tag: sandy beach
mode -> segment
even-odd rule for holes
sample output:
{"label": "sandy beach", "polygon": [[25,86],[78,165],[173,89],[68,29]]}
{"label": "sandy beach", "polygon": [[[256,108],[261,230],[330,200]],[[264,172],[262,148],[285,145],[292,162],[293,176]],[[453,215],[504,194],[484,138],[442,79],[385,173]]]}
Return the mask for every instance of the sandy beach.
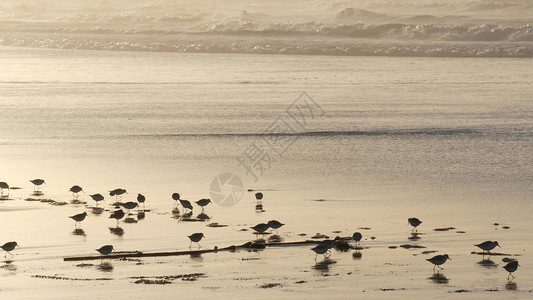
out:
{"label": "sandy beach", "polygon": [[[328,295],[333,298],[358,297],[377,299],[391,296],[408,299],[415,297],[443,299],[459,296],[474,299],[488,298],[527,299],[533,292],[532,280],[533,273],[527,264],[531,257],[527,223],[512,222],[508,216],[491,217],[482,223],[472,220],[446,222],[437,215],[448,213],[445,207],[439,212],[432,211],[431,206],[417,209],[424,218],[415,235],[407,221],[410,210],[383,203],[376,206],[372,201],[307,201],[288,205],[283,192],[265,192],[263,212],[255,212],[256,201],[253,192],[247,192],[239,204],[229,209],[212,204],[207,206],[205,212],[210,218],[202,222],[183,221],[173,211],[175,207],[171,197],[147,197],[144,215],[139,218],[139,208],[118,223],[108,217],[114,208],[109,202],[98,206],[104,210],[95,210],[95,202],[81,192],[80,204],[71,204],[72,196],[67,193],[52,200],[69,204],[59,206],[34,200],[45,199],[49,188],[45,186],[41,196],[27,195],[28,189],[13,190],[0,204],[3,226],[2,236],[17,236],[19,245],[2,264],[1,290],[3,295],[20,299],[33,299],[38,292],[42,299],[128,298],[143,295],[166,298],[179,293],[182,297],[209,298],[247,298],[251,292],[258,298],[274,297],[315,299]],[[219,251],[196,255],[67,261],[63,259],[99,255],[94,249],[106,244],[112,244],[117,254],[138,251],[146,253],[203,250],[243,244],[250,241],[267,242],[275,235],[280,236],[278,242],[311,241],[301,245],[270,246],[262,250],[238,248],[233,251]],[[319,255],[316,261],[312,249],[317,232],[330,238],[351,236],[355,231],[363,234],[359,251],[350,240],[351,249],[344,251],[333,250],[328,258]],[[275,218],[286,223],[276,234],[257,235],[248,227]],[[472,244],[496,238],[502,246],[490,257],[472,254],[481,250]],[[445,252],[453,259],[443,264],[444,270],[435,273],[426,259]],[[513,274],[517,277],[509,281],[503,267],[505,258],[518,259],[522,267]],[[207,238],[190,248],[187,236],[194,232],[203,232]],[[77,227],[68,216],[85,211],[89,216]],[[121,201],[135,201],[134,195],[127,194]],[[39,218],[28,225],[24,219]],[[210,227],[214,222],[228,227]],[[195,206],[193,219],[201,210]],[[378,210],[382,204],[390,209]],[[322,213],[326,206],[330,214]],[[302,220],[318,220],[309,223]]]}

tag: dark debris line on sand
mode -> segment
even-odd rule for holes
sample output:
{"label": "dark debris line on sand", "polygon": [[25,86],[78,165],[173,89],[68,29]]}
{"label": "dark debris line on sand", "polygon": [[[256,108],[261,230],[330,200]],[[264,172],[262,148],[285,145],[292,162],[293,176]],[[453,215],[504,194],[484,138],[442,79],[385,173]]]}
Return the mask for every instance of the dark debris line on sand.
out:
{"label": "dark debris line on sand", "polygon": [[[199,250],[178,251],[166,252],[157,252],[145,253],[138,251],[118,252],[103,256],[107,259],[118,259],[130,257],[158,257],[169,256],[192,255],[200,255],[206,253],[215,253],[221,251],[234,251],[239,248],[246,249],[261,250],[267,247],[280,246],[293,246],[311,244],[317,244],[321,242],[320,240],[307,240],[303,241],[274,243],[264,243],[266,244],[250,242],[237,246],[233,245],[228,247],[211,249]],[[64,261],[98,260],[103,258],[101,255],[90,255],[92,256],[65,257]],[[345,240],[350,238],[341,238]]]}

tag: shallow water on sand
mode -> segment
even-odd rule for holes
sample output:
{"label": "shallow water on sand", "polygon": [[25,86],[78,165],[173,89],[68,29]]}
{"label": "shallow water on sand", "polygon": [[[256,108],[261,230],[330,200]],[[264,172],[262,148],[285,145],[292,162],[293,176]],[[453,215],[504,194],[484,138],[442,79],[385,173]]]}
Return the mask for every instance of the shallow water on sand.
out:
{"label": "shallow water on sand", "polygon": [[[95,296],[124,298],[143,294],[163,297],[179,289],[182,295],[204,298],[216,296],[244,298],[248,290],[266,296],[319,298],[326,294],[338,297],[356,293],[372,298],[418,296],[444,298],[459,290],[473,297],[531,297],[533,273],[526,263],[531,260],[530,220],[532,167],[531,138],[531,79],[525,75],[531,62],[522,60],[442,59],[219,55],[47,50],[0,48],[1,129],[0,140],[0,180],[22,189],[10,190],[9,200],[0,201],[2,225],[0,244],[14,239],[19,243],[11,262],[4,262],[0,270],[2,294],[22,299],[34,296],[36,291],[49,291],[52,298],[89,293]],[[351,236],[356,230],[363,233],[361,257],[354,253],[333,251],[330,261],[315,260],[311,245],[269,248],[258,253],[245,251],[210,253],[197,257],[183,256],[121,261],[117,260],[80,262],[64,262],[63,257],[93,255],[100,246],[113,243],[117,251],[159,252],[190,249],[187,234],[205,232],[202,249],[242,244],[256,238],[250,231],[240,231],[274,218],[287,224],[278,231],[284,241],[306,240],[318,232],[331,236]],[[246,191],[238,204],[227,208],[212,204],[205,209],[210,221],[187,222],[172,218],[173,191],[192,201],[210,197],[210,182],[223,171],[239,175]],[[119,222],[123,235],[117,235],[116,221],[108,218],[114,201],[107,191],[120,187],[128,190],[122,201],[135,201],[138,192],[147,196],[145,217],[132,223]],[[272,137],[295,142],[282,153],[270,152],[273,159],[256,179],[237,161],[255,145],[265,151],[275,151],[266,144]],[[473,245],[486,240],[498,240],[503,247],[497,251],[512,255],[521,262],[514,284],[508,285],[501,256],[491,256],[492,264],[481,265]],[[316,102],[314,119],[307,113],[305,127],[287,115],[287,110],[303,90]],[[173,280],[167,285],[134,284],[134,276],[178,275],[204,272],[196,281]],[[444,264],[446,281],[434,275],[424,250],[449,254],[453,260]],[[283,135],[268,135],[268,128],[280,118],[291,123],[293,131]],[[422,219],[420,241],[409,240],[411,229],[406,220],[413,215]],[[105,194],[104,213],[94,215],[89,194]],[[79,197],[88,204],[70,204],[72,196],[67,190],[76,183],[86,190]],[[84,211],[90,212],[77,234],[70,216]],[[31,196],[33,187],[29,179],[44,177],[43,195]],[[264,212],[256,212],[254,192],[264,192]],[[61,207],[24,199],[38,198],[70,203]],[[426,248],[388,248],[412,243]],[[229,226],[221,228],[205,227],[214,221]],[[433,231],[442,227],[456,227],[448,231]]]}

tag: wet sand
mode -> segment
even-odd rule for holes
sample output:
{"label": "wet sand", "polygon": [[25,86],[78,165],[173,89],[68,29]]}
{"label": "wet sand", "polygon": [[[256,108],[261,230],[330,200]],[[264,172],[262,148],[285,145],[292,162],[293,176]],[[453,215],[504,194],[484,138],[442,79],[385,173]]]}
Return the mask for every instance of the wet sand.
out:
{"label": "wet sand", "polygon": [[[18,299],[54,299],[82,299],[146,297],[167,298],[243,298],[284,298],[303,299],[360,297],[372,299],[390,298],[405,299],[421,298],[442,299],[461,297],[472,299],[530,299],[533,295],[533,272],[529,265],[532,244],[527,221],[508,223],[509,219],[503,212],[499,223],[494,215],[483,223],[465,218],[466,212],[448,213],[454,210],[453,205],[443,206],[440,212],[432,211],[432,205],[417,206],[422,222],[415,237],[406,221],[412,211],[409,206],[373,201],[350,201],[319,199],[289,202],[291,191],[265,192],[264,211],[256,212],[253,192],[245,193],[243,200],[234,207],[226,208],[211,204],[204,210],[209,219],[193,222],[184,220],[174,213],[174,201],[167,194],[148,197],[144,216],[136,209],[118,224],[108,217],[113,209],[111,197],[94,210],[95,203],[86,194],[81,194],[78,202],[73,202],[70,193],[54,194],[49,198],[45,186],[43,195],[33,196],[30,189],[12,190],[10,197],[0,202],[0,216],[2,220],[2,243],[15,239],[19,245],[0,265],[0,290],[3,296]],[[249,227],[275,218],[286,224],[278,230],[279,241],[288,242],[311,240],[318,233],[330,238],[351,236],[356,230],[363,234],[359,250],[354,250],[355,242],[349,241],[351,248],[346,251],[333,250],[328,259],[319,254],[315,262],[314,244],[275,246],[260,250],[238,248],[234,251],[218,251],[195,256],[139,257],[77,261],[64,261],[66,257],[97,256],[95,249],[111,243],[117,252],[141,251],[147,253],[214,249],[270,238],[277,234],[254,235]],[[494,251],[506,255],[481,256],[474,252],[482,251],[473,245],[486,240],[498,240],[502,248]],[[426,259],[445,252],[453,259],[443,264],[444,270],[433,272],[433,266]],[[521,265],[512,281],[507,280],[508,273],[502,268],[506,258],[518,259]],[[202,231],[207,237],[190,248],[187,235]],[[77,227],[68,216],[87,211],[89,216]],[[121,202],[134,201],[136,194],[126,194]],[[201,209],[195,207],[193,218],[201,213]],[[213,223],[227,226],[209,227]]]}

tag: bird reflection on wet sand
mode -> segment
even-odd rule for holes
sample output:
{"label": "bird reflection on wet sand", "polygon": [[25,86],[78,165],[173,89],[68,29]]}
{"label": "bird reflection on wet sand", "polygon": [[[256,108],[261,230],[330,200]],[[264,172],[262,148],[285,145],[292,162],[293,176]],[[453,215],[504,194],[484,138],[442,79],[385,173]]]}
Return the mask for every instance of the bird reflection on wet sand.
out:
{"label": "bird reflection on wet sand", "polygon": [[268,237],[268,243],[279,243],[284,241],[284,239],[279,235],[275,234],[273,235]]}
{"label": "bird reflection on wet sand", "polygon": [[321,271],[324,272],[329,272],[329,266],[338,262],[329,258],[325,258],[325,259],[316,263],[312,268],[315,270]]}
{"label": "bird reflection on wet sand", "polygon": [[358,260],[362,258],[362,254],[359,250],[355,250],[357,251],[353,252],[352,257],[354,260]]}
{"label": "bird reflection on wet sand", "polygon": [[124,234],[124,230],[120,227],[116,226],[118,227],[109,227],[109,229],[111,233],[120,237],[122,237]]}
{"label": "bird reflection on wet sand", "polygon": [[72,235],[81,236],[86,236],[86,234],[84,230],[80,228],[76,228],[72,233]]}
{"label": "bird reflection on wet sand", "polygon": [[478,265],[489,268],[493,268],[498,266],[495,262],[489,259],[483,259],[477,263]]}
{"label": "bird reflection on wet sand", "polygon": [[12,264],[13,261],[11,260],[6,260],[4,266],[3,264],[0,268],[10,271],[15,272],[13,271],[17,271],[17,269],[16,265]]}
{"label": "bird reflection on wet sand", "polygon": [[103,213],[104,212],[104,208],[98,207],[92,207],[92,213],[95,215],[99,215]]}
{"label": "bird reflection on wet sand", "polygon": [[210,218],[207,214],[203,213],[201,213],[195,218],[202,220],[209,220]]}
{"label": "bird reflection on wet sand", "polygon": [[436,272],[438,273],[433,273],[428,279],[432,280],[434,283],[439,284],[446,284],[450,281],[449,280],[444,274],[440,273]]}
{"label": "bird reflection on wet sand", "polygon": [[102,262],[98,265],[96,265],[96,269],[103,272],[110,272],[114,270],[113,265],[109,262]]}
{"label": "bird reflection on wet sand", "polygon": [[516,283],[514,282],[510,281],[505,284],[505,289],[507,290],[516,291],[518,288]]}
{"label": "bird reflection on wet sand", "polygon": [[421,233],[415,232],[411,232],[411,234],[408,238],[408,240],[415,241],[419,240],[422,238],[419,236],[423,234]]}

